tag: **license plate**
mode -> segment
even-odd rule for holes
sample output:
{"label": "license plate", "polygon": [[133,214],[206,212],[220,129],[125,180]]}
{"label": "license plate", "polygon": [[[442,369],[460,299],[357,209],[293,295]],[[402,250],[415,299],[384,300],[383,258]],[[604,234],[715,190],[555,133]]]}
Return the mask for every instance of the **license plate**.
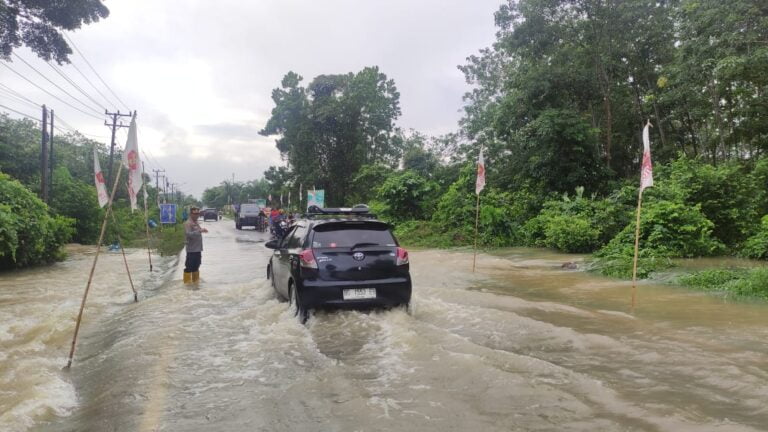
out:
{"label": "license plate", "polygon": [[376,298],[376,288],[355,288],[353,289],[343,289],[343,300],[367,299],[371,299]]}

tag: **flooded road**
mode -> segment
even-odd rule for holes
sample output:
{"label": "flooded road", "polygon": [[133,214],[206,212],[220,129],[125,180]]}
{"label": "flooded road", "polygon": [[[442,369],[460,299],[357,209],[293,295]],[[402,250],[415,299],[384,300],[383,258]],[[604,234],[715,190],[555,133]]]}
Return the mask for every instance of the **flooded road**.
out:
{"label": "flooded road", "polygon": [[635,314],[628,313],[630,284],[560,267],[562,263],[580,258],[529,249],[511,249],[478,258],[478,273],[471,274],[472,254],[429,250],[410,252],[414,289],[413,315],[398,310],[363,313],[351,311],[314,314],[305,327],[288,313],[286,304],[277,300],[264,276],[269,253],[262,233],[235,230],[232,221],[207,222],[200,284],[196,289],[182,284],[177,258],[159,259],[154,274],[147,271],[145,250],[128,254],[141,301],[134,305],[119,253],[101,257],[71,371],[63,372],[75,319],[92,257],[90,249],[75,250],[67,261],[50,267],[0,274],[0,430],[23,431],[652,431],[768,431],[768,305],[724,302],[720,299],[669,286],[641,284]]}

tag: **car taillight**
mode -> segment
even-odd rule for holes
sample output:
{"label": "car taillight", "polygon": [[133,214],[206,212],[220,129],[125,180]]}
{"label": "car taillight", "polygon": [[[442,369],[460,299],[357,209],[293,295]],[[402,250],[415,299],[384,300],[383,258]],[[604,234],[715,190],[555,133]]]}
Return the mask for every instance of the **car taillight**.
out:
{"label": "car taillight", "polygon": [[306,249],[299,253],[300,265],[301,267],[308,268],[319,269],[313,253],[311,249]]}
{"label": "car taillight", "polygon": [[398,247],[397,250],[397,260],[396,264],[399,266],[402,265],[409,264],[409,260],[408,253],[404,248]]}

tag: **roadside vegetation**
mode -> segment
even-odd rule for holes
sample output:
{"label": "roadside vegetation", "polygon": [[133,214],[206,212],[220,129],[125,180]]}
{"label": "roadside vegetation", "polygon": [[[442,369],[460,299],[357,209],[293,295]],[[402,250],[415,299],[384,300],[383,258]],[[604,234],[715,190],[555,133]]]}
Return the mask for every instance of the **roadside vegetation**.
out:
{"label": "roadside vegetation", "polygon": [[[39,162],[40,132],[39,126],[28,120],[15,120],[0,112],[0,270],[47,263],[63,258],[62,245],[67,243],[96,244],[105,210],[99,207],[94,186],[93,167],[93,147],[97,148],[102,167],[108,167],[108,149],[102,144],[78,134],[57,135],[55,139],[55,158],[50,198],[47,204],[39,198],[40,188]],[[146,248],[146,233],[142,197],[138,198],[142,211],[131,212],[125,187],[118,187],[114,207],[121,237],[126,245]],[[158,228],[151,228],[153,247],[157,246],[162,253],[177,253],[183,246],[183,238],[179,242],[178,235],[167,229],[161,234]],[[157,206],[157,190],[148,183],[149,218],[159,223],[159,212]],[[104,241],[105,245],[117,242],[117,227],[110,219]],[[195,199],[180,193],[168,199],[183,205],[196,203]],[[115,174],[122,155],[118,150],[114,158],[113,171]]]}
{"label": "roadside vegetation", "polygon": [[[643,126],[650,119],[655,186],[644,191],[640,246],[639,277],[646,277],[672,266],[676,259],[710,256],[742,256],[764,261],[768,256],[768,44],[768,5],[756,0],[704,0],[605,2],[590,0],[511,0],[502,4],[493,18],[498,28],[496,42],[472,55],[460,67],[470,88],[464,97],[464,112],[456,132],[435,136],[399,128],[400,94],[394,81],[375,65],[351,72],[323,74],[307,80],[295,71],[288,71],[272,93],[273,110],[259,133],[273,138],[286,166],[272,166],[259,178],[245,182],[225,181],[204,191],[202,202],[214,208],[272,195],[271,205],[298,211],[306,207],[306,190],[325,189],[326,206],[349,206],[363,202],[396,227],[396,235],[405,245],[429,247],[460,247],[473,245],[476,213],[475,164],[483,147],[488,181],[480,199],[478,244],[487,248],[518,246],[545,247],[565,252],[591,254],[591,269],[612,277],[628,277],[631,272]],[[63,227],[61,241],[94,242],[100,216],[92,187],[91,148],[97,145],[105,167],[104,147],[77,134],[59,138],[62,148],[57,154],[54,195],[46,214]],[[38,131],[33,123],[0,116],[0,169],[36,194]],[[763,297],[765,272],[758,270],[715,270],[680,279],[682,284],[700,289]],[[126,210],[124,188],[120,188],[117,217],[129,225],[124,236],[130,241],[143,234],[143,221]],[[9,211],[0,206],[0,217],[9,218]],[[14,249],[7,245],[3,256],[10,257]],[[150,202],[155,202],[157,192],[150,188]]]}

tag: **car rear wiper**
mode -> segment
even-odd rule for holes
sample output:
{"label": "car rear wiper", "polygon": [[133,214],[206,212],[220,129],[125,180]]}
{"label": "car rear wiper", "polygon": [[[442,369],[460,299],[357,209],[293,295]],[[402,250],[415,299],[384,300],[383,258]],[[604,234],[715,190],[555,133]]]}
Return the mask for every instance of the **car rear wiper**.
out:
{"label": "car rear wiper", "polygon": [[364,242],[354,244],[351,248],[353,250],[357,248],[357,247],[366,246],[376,246],[380,245],[378,243]]}

